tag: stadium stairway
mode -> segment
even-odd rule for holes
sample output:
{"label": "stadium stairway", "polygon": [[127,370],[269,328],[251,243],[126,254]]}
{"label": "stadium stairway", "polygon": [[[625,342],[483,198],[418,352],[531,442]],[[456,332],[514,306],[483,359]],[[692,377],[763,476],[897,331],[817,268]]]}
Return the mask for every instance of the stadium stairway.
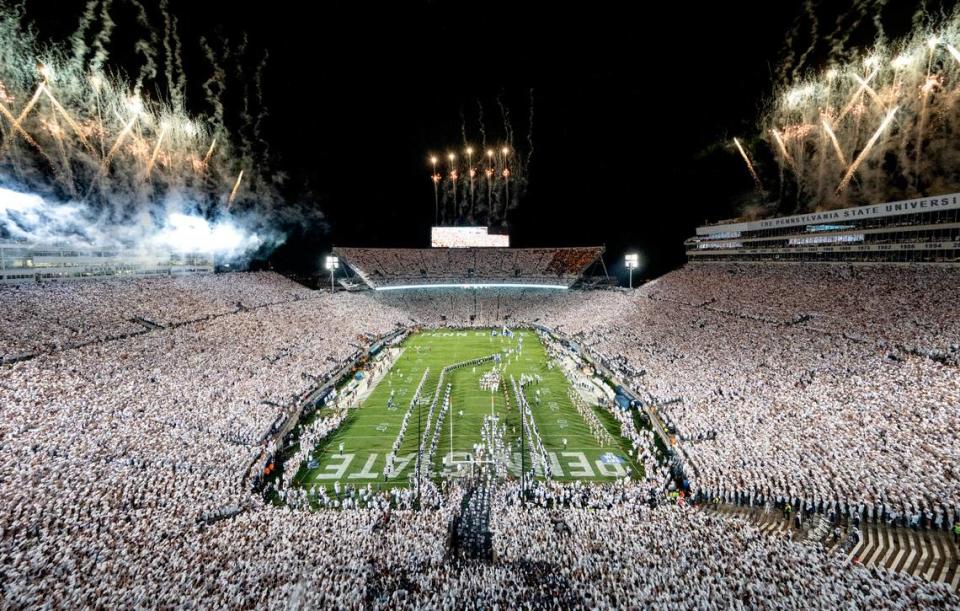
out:
{"label": "stadium stairway", "polygon": [[901,571],[931,581],[940,581],[948,583],[956,591],[960,582],[960,553],[956,544],[949,533],[942,531],[920,530],[869,523],[862,526],[860,542],[846,555],[849,561],[862,563],[867,566],[881,565],[887,569]]}
{"label": "stadium stairway", "polygon": [[780,510],[727,504],[703,505],[709,510],[715,512],[722,516],[741,519],[758,527],[760,531],[766,534],[786,537],[790,532],[795,540],[798,535],[798,531],[789,520],[784,519]]}
{"label": "stadium stairway", "polygon": [[908,573],[923,580],[947,583],[956,592],[960,586],[960,549],[950,533],[945,531],[919,530],[883,524],[869,523],[862,524],[859,541],[849,550],[844,550],[845,537],[835,538],[831,536],[834,526],[820,515],[811,518],[798,530],[778,509],[720,504],[701,506],[706,510],[726,517],[742,519],[756,526],[767,535],[780,536],[792,535],[793,540],[813,544],[820,543],[831,553],[842,555],[847,561],[868,566],[879,566],[887,569]]}

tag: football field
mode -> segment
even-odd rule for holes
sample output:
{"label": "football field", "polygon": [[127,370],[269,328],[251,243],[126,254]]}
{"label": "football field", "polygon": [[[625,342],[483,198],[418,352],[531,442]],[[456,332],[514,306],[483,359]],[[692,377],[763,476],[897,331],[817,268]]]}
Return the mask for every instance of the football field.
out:
{"label": "football field", "polygon": [[[524,391],[549,460],[554,480],[609,481],[626,475],[639,476],[639,468],[626,451],[628,447],[619,434],[619,424],[602,408],[590,406],[610,435],[604,442],[598,441],[570,397],[573,387],[559,366],[550,367],[548,353],[534,330],[517,330],[507,337],[489,329],[452,330],[442,329],[409,336],[400,347],[402,352],[389,371],[329,439],[325,440],[298,472],[297,483],[302,486],[363,485],[370,483],[381,487],[407,484],[415,470],[419,431],[424,429],[442,369],[449,365],[497,354],[501,365],[491,361],[447,371],[442,386],[451,385],[450,408],[443,421],[433,462],[433,472],[441,478],[468,475],[475,446],[482,441],[481,428],[485,415],[495,415],[504,426],[504,440],[510,446],[509,476],[519,478],[521,459],[521,422],[510,378],[519,380],[522,374],[540,381],[528,384]],[[389,472],[385,473],[386,462],[409,409],[410,415],[405,435]],[[481,379],[497,368],[502,381],[497,391],[481,388]],[[426,371],[426,376],[418,403],[411,406],[411,400]],[[529,448],[524,448],[523,465],[531,469]]]}

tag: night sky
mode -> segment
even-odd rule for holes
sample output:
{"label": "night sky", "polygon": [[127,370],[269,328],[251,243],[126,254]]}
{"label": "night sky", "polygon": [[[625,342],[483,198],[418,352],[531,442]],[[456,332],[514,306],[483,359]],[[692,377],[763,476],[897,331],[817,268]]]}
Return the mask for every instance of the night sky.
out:
{"label": "night sky", "polygon": [[[399,2],[258,2],[245,8],[238,2],[170,0],[185,41],[222,36],[235,41],[246,31],[252,48],[270,50],[265,96],[270,112],[267,134],[276,167],[289,175],[284,194],[292,200],[316,202],[327,217],[327,226],[292,233],[287,245],[273,253],[269,263],[278,268],[310,271],[331,246],[428,246],[433,202],[427,155],[461,145],[461,110],[468,121],[468,134],[476,138],[477,100],[484,105],[490,137],[503,132],[496,103],[498,94],[511,111],[518,148],[526,149],[529,90],[534,89],[534,147],[527,194],[509,220],[513,246],[606,245],[610,273],[622,273],[622,253],[636,249],[647,262],[642,277],[654,277],[684,263],[682,242],[702,221],[729,218],[753,183],[729,145],[731,136],[754,134],[759,109],[772,90],[774,68],[782,54],[785,34],[801,10],[799,2],[718,3],[642,3]],[[82,0],[28,0],[28,11],[42,33],[56,39],[74,30]],[[190,82],[203,81],[209,68],[189,45],[183,62]],[[122,41],[124,23],[116,31]]]}

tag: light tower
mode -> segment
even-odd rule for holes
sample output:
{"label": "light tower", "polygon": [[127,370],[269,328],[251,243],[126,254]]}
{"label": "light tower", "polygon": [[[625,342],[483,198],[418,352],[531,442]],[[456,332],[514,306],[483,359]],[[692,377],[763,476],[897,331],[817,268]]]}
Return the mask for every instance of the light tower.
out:
{"label": "light tower", "polygon": [[629,286],[632,290],[632,280],[633,270],[639,266],[639,255],[635,253],[625,254],[625,264],[629,271]]}
{"label": "light tower", "polygon": [[336,269],[338,269],[339,265],[339,257],[332,255],[328,255],[325,259],[324,268],[330,271],[331,287],[331,292],[334,292],[334,277]]}

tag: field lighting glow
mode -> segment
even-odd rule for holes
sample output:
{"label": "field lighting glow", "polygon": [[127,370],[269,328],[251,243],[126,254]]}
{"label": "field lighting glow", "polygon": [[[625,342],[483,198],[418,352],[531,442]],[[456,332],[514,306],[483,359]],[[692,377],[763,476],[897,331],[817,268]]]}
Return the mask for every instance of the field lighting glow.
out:
{"label": "field lighting glow", "polygon": [[452,288],[471,289],[494,288],[523,288],[546,289],[552,289],[567,290],[568,286],[558,285],[537,284],[515,283],[444,283],[441,284],[403,285],[393,286],[377,287],[373,290],[382,291],[420,289],[431,289]]}

